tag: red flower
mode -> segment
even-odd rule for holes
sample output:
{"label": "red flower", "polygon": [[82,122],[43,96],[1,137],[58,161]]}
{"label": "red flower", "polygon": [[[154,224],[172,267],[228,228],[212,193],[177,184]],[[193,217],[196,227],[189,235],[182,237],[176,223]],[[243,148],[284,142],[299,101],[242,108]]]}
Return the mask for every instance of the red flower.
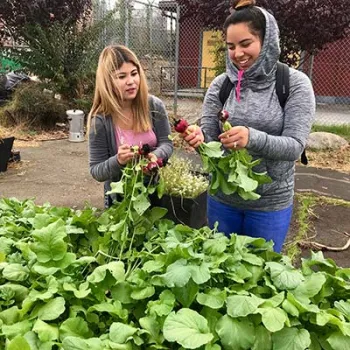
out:
{"label": "red flower", "polygon": [[218,114],[218,116],[219,120],[223,123],[228,120],[229,116],[229,115],[228,111],[224,110],[221,110]]}
{"label": "red flower", "polygon": [[184,133],[187,130],[188,126],[189,126],[187,121],[183,119],[178,119],[180,120],[175,120],[174,125],[175,130],[180,133]]}

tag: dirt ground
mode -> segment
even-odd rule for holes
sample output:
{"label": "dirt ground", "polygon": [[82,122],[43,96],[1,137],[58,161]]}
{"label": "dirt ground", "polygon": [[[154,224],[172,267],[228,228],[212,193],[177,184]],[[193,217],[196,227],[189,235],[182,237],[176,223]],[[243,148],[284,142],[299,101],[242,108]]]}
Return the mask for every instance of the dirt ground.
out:
{"label": "dirt ground", "polygon": [[[19,199],[35,198],[35,202],[40,205],[47,201],[56,206],[68,206],[74,208],[82,208],[86,202],[98,208],[103,208],[103,184],[97,182],[89,175],[87,149],[88,145],[86,141],[77,143],[71,142],[64,140],[42,142],[39,147],[16,147],[21,151],[22,166],[13,165],[8,168],[7,172],[0,174],[0,197],[15,197]],[[21,145],[25,145],[22,141]]]}
{"label": "dirt ground", "polygon": [[[346,207],[338,205],[328,205],[325,204],[318,206],[314,209],[314,213],[311,224],[312,226],[311,231],[313,235],[311,240],[324,245],[337,248],[344,247],[350,239],[350,207]],[[336,260],[338,264],[343,267],[350,267],[350,246],[348,249],[339,251],[328,251],[324,253],[326,257]],[[302,251],[302,256],[306,256],[308,253],[308,249],[304,248]]]}
{"label": "dirt ground", "polygon": [[[12,163],[6,173],[0,173],[0,197],[15,197],[21,200],[33,197],[38,205],[48,202],[56,206],[68,206],[74,208],[83,208],[86,203],[98,208],[103,208],[103,184],[97,182],[90,176],[88,168],[88,145],[86,141],[77,143],[70,142],[66,139],[51,141],[46,141],[35,144],[28,142],[17,142],[16,147],[20,152],[22,161],[17,164]],[[340,247],[345,245],[350,238],[344,234],[350,232],[350,205],[338,205],[322,204],[314,207],[310,212],[310,227],[307,234],[311,241],[333,247]],[[297,167],[296,176],[296,188],[299,193],[312,193],[345,200],[350,204],[350,176],[345,173],[308,167]],[[334,259],[339,266],[350,267],[350,247],[346,250],[338,252],[324,252],[325,256]],[[296,210],[287,241],[293,240],[298,231],[297,216]],[[301,256],[309,256],[309,249],[304,247],[301,251]]]}
{"label": "dirt ground", "polygon": [[294,262],[299,266],[301,262],[300,258],[306,258],[310,256],[310,249],[314,251],[322,251],[325,258],[333,259],[339,266],[347,268],[350,267],[350,202],[340,202],[328,203],[323,200],[326,197],[318,197],[322,199],[316,200],[316,203],[308,208],[306,216],[302,223],[307,225],[306,231],[302,238],[297,237],[300,233],[300,226],[299,217],[300,203],[295,199],[294,207],[293,218],[283,251],[287,254],[292,244],[296,244],[299,250],[298,255]]}

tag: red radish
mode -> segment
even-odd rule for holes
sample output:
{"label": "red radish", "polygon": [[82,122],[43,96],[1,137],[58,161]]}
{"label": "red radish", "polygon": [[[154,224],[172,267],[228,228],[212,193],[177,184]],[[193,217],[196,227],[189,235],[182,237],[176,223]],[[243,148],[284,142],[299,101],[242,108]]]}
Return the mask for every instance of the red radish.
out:
{"label": "red radish", "polygon": [[179,119],[174,122],[174,127],[176,132],[182,133],[186,132],[187,129],[189,125],[187,121],[183,119]]}

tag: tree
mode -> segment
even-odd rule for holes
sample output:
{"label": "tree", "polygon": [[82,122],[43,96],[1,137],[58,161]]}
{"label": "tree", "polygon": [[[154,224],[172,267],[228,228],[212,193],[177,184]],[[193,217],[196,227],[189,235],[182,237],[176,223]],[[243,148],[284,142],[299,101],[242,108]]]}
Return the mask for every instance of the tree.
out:
{"label": "tree", "polygon": [[72,99],[83,95],[90,80],[96,67],[98,55],[102,48],[103,44],[100,39],[100,35],[106,25],[106,21],[112,20],[112,13],[108,14],[105,20],[92,23],[91,0],[5,0],[0,4],[0,21],[5,25],[0,31],[0,37],[9,36],[16,41],[17,46],[3,49],[9,56],[15,59],[30,72],[36,75],[43,81],[47,81],[53,89],[67,99]]}
{"label": "tree", "polygon": [[25,40],[25,36],[23,37],[23,30],[27,25],[34,24],[44,27],[49,27],[54,23],[58,22],[62,23],[64,21],[68,24],[75,24],[76,22],[85,23],[90,18],[92,5],[92,0],[25,0],[2,0],[0,3],[0,22],[4,23],[4,27],[0,29],[0,39],[5,35],[9,35],[18,42]]}
{"label": "tree", "polygon": [[[263,7],[273,13],[279,25],[281,36],[281,60],[292,65],[296,64],[300,57],[300,52],[304,52],[310,55],[316,53],[330,43],[343,38],[350,33],[350,11],[349,0],[257,0],[257,5]],[[232,1],[214,0],[209,1],[203,0],[178,0],[179,4],[184,6],[182,19],[193,16],[200,18],[205,27],[212,29],[221,29],[225,19],[229,15],[229,11]]]}

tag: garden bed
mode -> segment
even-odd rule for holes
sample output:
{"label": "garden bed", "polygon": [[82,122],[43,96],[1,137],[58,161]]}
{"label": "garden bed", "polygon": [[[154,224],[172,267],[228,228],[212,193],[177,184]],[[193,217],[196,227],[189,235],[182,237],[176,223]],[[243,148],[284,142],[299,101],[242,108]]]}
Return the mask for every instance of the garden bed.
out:
{"label": "garden bed", "polygon": [[295,201],[293,218],[289,233],[286,242],[284,252],[293,258],[297,264],[301,263],[298,259],[308,257],[310,253],[310,249],[317,250],[322,250],[325,257],[333,259],[339,266],[346,267],[350,267],[350,246],[346,249],[332,252],[331,248],[344,248],[350,240],[349,218],[350,216],[350,203],[341,201],[333,200],[329,198],[299,195],[297,201]]}

